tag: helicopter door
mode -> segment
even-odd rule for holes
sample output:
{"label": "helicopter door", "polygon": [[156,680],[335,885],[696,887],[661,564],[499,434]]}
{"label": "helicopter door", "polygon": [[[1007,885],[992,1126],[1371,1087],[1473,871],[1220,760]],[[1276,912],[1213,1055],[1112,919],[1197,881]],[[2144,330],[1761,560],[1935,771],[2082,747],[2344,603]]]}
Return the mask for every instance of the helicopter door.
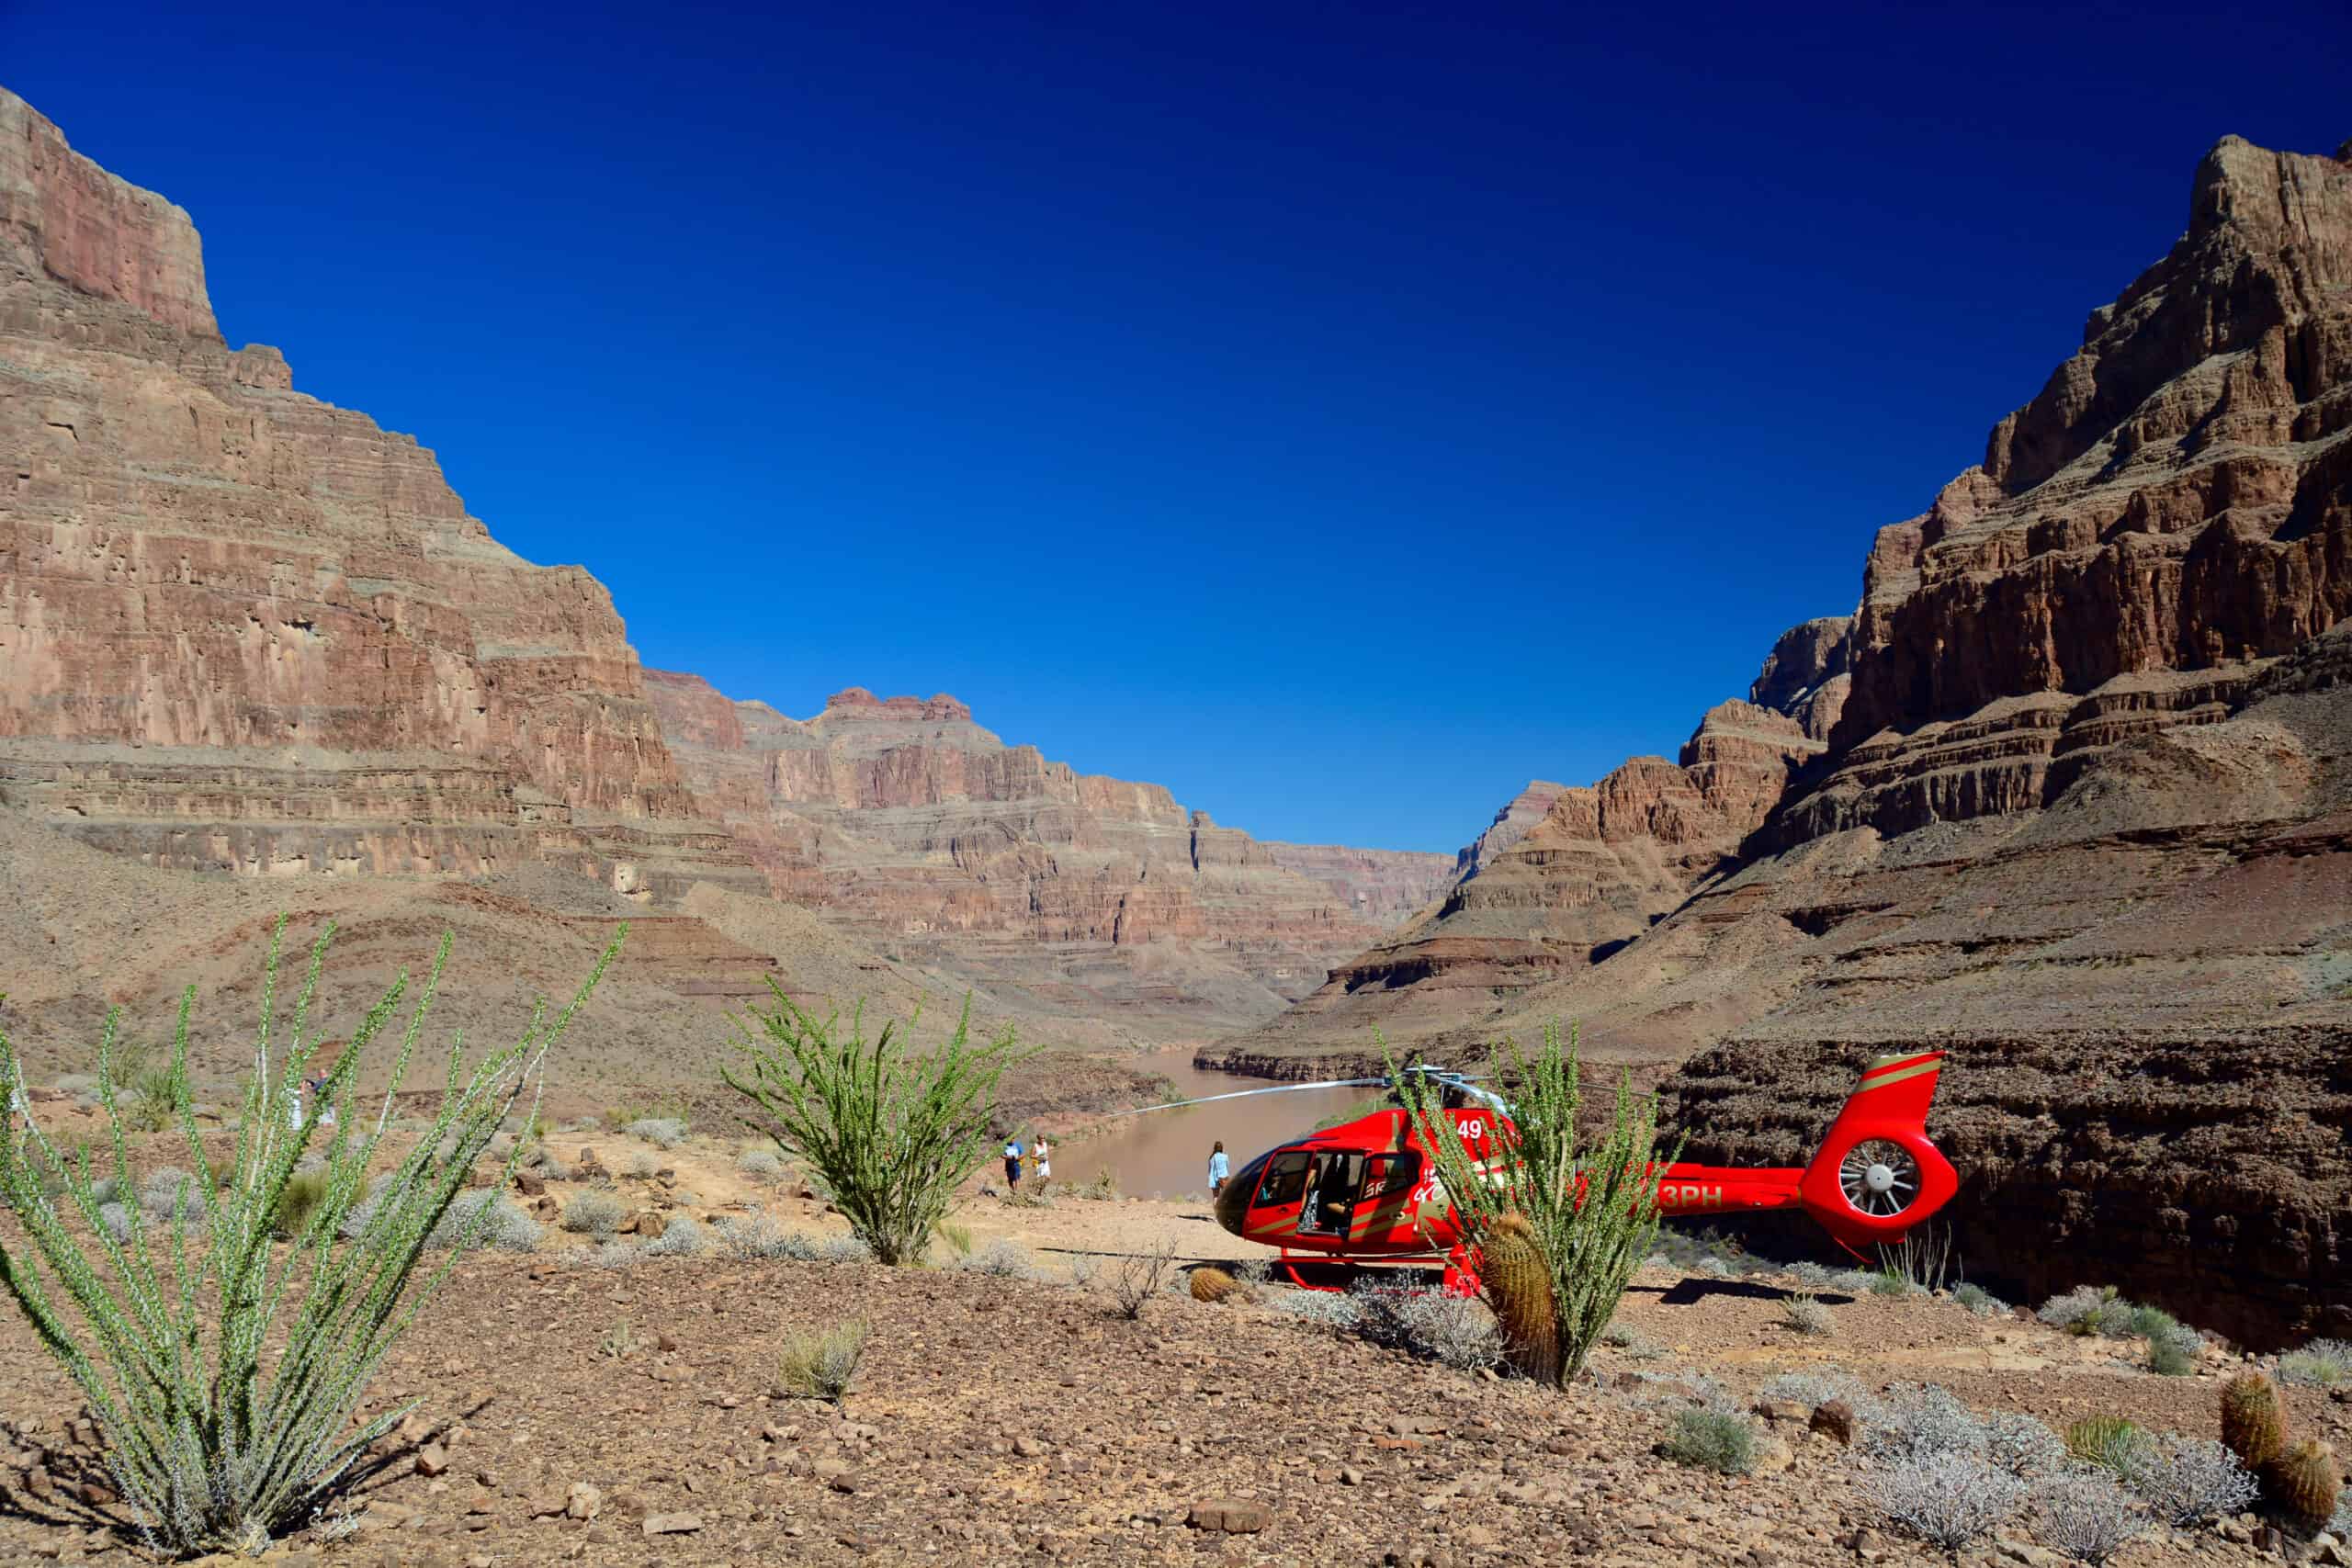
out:
{"label": "helicopter door", "polygon": [[1362,1153],[1336,1151],[1317,1156],[1298,1227],[1300,1232],[1345,1236],[1363,1173],[1364,1158]]}

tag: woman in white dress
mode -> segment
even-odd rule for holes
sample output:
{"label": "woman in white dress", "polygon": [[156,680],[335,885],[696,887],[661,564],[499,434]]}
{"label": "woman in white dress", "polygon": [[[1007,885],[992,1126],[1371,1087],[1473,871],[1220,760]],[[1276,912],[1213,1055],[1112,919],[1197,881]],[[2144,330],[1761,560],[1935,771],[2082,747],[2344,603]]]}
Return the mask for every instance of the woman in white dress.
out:
{"label": "woman in white dress", "polygon": [[1035,1172],[1041,1185],[1050,1179],[1050,1145],[1042,1134],[1034,1142]]}

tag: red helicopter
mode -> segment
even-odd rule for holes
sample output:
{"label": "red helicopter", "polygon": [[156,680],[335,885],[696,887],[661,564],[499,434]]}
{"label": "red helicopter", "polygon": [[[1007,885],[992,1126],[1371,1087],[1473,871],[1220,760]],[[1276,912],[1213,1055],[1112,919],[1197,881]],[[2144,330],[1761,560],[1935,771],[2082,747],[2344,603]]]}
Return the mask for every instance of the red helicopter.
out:
{"label": "red helicopter", "polygon": [[[1295,1282],[1303,1261],[1444,1263],[1446,1288],[1468,1294],[1476,1289],[1473,1263],[1454,1211],[1418,1128],[1399,1103],[1263,1153],[1237,1170],[1214,1201],[1217,1223],[1235,1235],[1277,1247]],[[1653,1167],[1663,1216],[1677,1219],[1802,1207],[1849,1251],[1895,1241],[1946,1205],[1958,1190],[1957,1174],[1924,1132],[1945,1053],[1881,1055],[1871,1063],[1810,1164],[1801,1168],[1716,1167],[1682,1163]],[[1500,1158],[1516,1139],[1507,1103],[1465,1074],[1418,1065],[1403,1070],[1431,1090],[1475,1160]],[[1244,1090],[1143,1109],[1151,1111],[1261,1094],[1342,1087],[1397,1087],[1386,1077]]]}

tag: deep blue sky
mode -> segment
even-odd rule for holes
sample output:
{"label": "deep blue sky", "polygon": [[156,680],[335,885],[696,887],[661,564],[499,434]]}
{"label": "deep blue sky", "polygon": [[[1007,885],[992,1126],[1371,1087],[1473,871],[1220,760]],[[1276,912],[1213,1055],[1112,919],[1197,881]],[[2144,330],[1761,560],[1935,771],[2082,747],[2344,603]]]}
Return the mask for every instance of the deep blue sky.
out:
{"label": "deep blue sky", "polygon": [[419,435],[495,536],[533,560],[585,562],[612,590],[643,658],[805,716],[840,686],[963,696],[989,727],[1085,770],[1149,780],[1260,836],[1451,851],[1532,774],[1583,783],[1635,751],[1672,751],[1708,705],[1744,687],[1779,628],[1853,605],[1871,529],[1918,512],[2078,341],[2084,317],[2161,254],[2183,227],[2196,160],[2222,133],[2315,152],[2352,135],[2352,26],[2341,4],[2266,6],[2256,27],[2211,10],[1887,7],[1803,19],[1782,8],[1216,6],[807,6],[757,18],[689,6],[459,10],[253,3],[217,8],[0,0],[0,79],[61,124],[76,147],[195,215],[224,333],[283,346],[301,389]]}

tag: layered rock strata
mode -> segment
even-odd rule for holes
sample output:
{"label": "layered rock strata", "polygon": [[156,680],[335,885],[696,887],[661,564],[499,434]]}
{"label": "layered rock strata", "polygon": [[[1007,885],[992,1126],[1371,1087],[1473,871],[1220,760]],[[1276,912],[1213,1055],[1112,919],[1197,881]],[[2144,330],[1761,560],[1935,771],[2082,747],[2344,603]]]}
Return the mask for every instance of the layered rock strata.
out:
{"label": "layered rock strata", "polygon": [[[2270,152],[2230,138],[2199,165],[2182,240],[2086,328],[2083,347],[1989,437],[1985,462],[1947,485],[1926,513],[1880,531],[1850,626],[1821,621],[1783,635],[1751,694],[1827,741],[1745,841],[1661,920],[1600,962],[1488,999],[1434,1006],[1420,985],[1342,1013],[1320,996],[1221,1053],[1229,1063],[1300,1075],[1362,1062],[1371,1023],[1440,1056],[1555,1016],[1581,1019],[1589,1049],[1653,1069],[1691,1058],[1666,1087],[1700,1159],[1801,1159],[1871,1052],[1939,1045],[1955,1054],[1931,1129],[1953,1151],[1965,1182],[1952,1214],[1974,1272],[2031,1295],[2081,1282],[2108,1283],[2262,1346],[2352,1326],[2352,161]],[[1351,1042],[1318,1025],[1322,1008],[1359,1032]]]}
{"label": "layered rock strata", "polygon": [[1163,786],[1080,773],[1027,746],[1007,746],[951,696],[879,698],[859,687],[835,694],[814,718],[793,720],[763,702],[730,702],[695,676],[652,671],[649,687],[688,778],[746,837],[788,843],[813,866],[815,904],[847,930],[987,982],[1045,986],[1044,964],[1059,968],[1064,994],[1114,1009],[1183,1009],[1187,985],[1214,1016],[1261,1016],[1319,982],[1330,964],[1435,895],[1451,867],[1448,856],[1261,842],[1179,805]]}
{"label": "layered rock strata", "polygon": [[21,100],[0,90],[0,449],[13,457],[0,504],[0,804],[162,866],[262,874],[369,872],[491,874],[526,860],[550,860],[650,897],[705,877],[754,877],[719,823],[700,811],[673,766],[608,594],[583,569],[534,567],[493,541],[414,440],[297,392],[277,350],[222,344],[205,294],[199,243],[186,212],[96,168]]}

